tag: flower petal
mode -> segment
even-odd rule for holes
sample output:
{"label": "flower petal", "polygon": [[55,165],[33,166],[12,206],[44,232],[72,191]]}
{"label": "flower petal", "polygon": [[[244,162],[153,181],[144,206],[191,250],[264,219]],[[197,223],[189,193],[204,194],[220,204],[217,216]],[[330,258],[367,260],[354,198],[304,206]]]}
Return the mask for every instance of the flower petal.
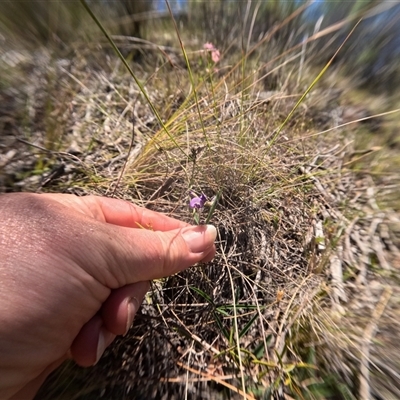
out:
{"label": "flower petal", "polygon": [[207,200],[207,197],[203,194],[202,193],[200,197],[195,197],[191,199],[189,205],[191,208],[195,208],[198,209],[203,208]]}
{"label": "flower petal", "polygon": [[201,199],[198,197],[194,197],[196,198],[191,199],[189,204],[191,208],[200,208],[202,207],[201,203]]}

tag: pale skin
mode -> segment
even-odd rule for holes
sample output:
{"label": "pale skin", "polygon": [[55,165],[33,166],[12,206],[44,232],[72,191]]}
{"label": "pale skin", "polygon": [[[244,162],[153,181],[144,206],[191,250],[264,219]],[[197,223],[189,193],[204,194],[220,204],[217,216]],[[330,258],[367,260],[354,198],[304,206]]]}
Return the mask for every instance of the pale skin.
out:
{"label": "pale skin", "polygon": [[192,226],[167,216],[138,207],[125,201],[93,196],[81,197],[58,194],[25,194],[0,194],[0,399],[29,399],[33,397],[47,376],[67,358],[73,358],[80,366],[91,366],[97,362],[106,348],[117,335],[125,334],[133,322],[134,317],[148,289],[150,280],[171,275],[199,262],[208,262],[215,256],[216,229],[211,226]]}

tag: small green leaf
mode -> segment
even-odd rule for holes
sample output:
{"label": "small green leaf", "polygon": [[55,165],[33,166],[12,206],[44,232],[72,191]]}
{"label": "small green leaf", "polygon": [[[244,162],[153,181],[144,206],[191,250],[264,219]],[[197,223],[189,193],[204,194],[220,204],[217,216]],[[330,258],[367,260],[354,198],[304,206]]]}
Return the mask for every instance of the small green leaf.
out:
{"label": "small green leaf", "polygon": [[193,214],[193,218],[196,224],[197,225],[201,224],[200,223],[199,213],[195,210]]}
{"label": "small green leaf", "polygon": [[265,348],[264,343],[262,340],[254,350],[253,353],[256,358],[259,359],[263,356],[265,352]]}
{"label": "small green leaf", "polygon": [[248,331],[259,316],[259,315],[257,312],[253,317],[245,326],[239,334],[239,338],[242,338]]}
{"label": "small green leaf", "polygon": [[229,313],[226,311],[225,311],[223,307],[219,307],[215,309],[217,310],[216,311],[223,315],[227,317],[230,317],[230,313]]}
{"label": "small green leaf", "polygon": [[213,314],[217,324],[219,328],[223,334],[225,338],[229,341],[230,341],[230,335],[223,325],[221,320],[216,312],[213,313]]}
{"label": "small green leaf", "polygon": [[296,368],[296,364],[286,364],[284,367],[284,372],[288,373],[295,369]]}
{"label": "small green leaf", "polygon": [[189,288],[198,294],[205,299],[208,303],[213,304],[214,304],[210,296],[204,292],[200,289],[195,287],[191,287]]}

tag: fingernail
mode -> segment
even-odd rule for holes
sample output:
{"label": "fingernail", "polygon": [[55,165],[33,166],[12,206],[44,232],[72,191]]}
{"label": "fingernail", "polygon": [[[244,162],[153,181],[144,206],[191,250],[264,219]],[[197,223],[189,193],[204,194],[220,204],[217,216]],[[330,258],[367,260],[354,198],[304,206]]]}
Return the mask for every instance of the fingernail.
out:
{"label": "fingernail", "polygon": [[97,343],[96,360],[94,364],[94,365],[98,363],[98,362],[102,356],[108,345],[110,345],[113,340],[114,340],[115,336],[115,335],[103,327],[102,327],[99,332],[98,345]]}
{"label": "fingernail", "polygon": [[95,365],[99,361],[104,352],[106,348],[106,341],[105,332],[103,328],[101,328],[99,332],[99,336],[98,340],[96,356],[96,360]]}
{"label": "fingernail", "polygon": [[213,244],[216,238],[217,234],[216,228],[212,225],[202,225],[198,226],[186,228],[182,231],[182,235],[189,248],[192,253],[200,253],[205,251],[210,248]]}
{"label": "fingernail", "polygon": [[132,326],[135,315],[139,307],[139,303],[137,299],[135,297],[128,299],[127,306],[127,316],[126,329],[124,335],[126,335],[129,330]]}

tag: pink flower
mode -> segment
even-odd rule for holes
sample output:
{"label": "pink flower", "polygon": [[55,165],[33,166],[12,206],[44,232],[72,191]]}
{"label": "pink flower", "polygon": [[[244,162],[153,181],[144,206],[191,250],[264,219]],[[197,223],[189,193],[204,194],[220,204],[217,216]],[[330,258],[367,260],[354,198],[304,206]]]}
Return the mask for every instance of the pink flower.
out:
{"label": "pink flower", "polygon": [[204,44],[203,47],[206,50],[215,50],[215,48],[213,44],[209,42],[208,42]]}
{"label": "pink flower", "polygon": [[217,49],[215,47],[212,43],[208,42],[203,45],[203,49],[211,53],[211,58],[214,63],[217,63],[220,59],[220,51]]}

